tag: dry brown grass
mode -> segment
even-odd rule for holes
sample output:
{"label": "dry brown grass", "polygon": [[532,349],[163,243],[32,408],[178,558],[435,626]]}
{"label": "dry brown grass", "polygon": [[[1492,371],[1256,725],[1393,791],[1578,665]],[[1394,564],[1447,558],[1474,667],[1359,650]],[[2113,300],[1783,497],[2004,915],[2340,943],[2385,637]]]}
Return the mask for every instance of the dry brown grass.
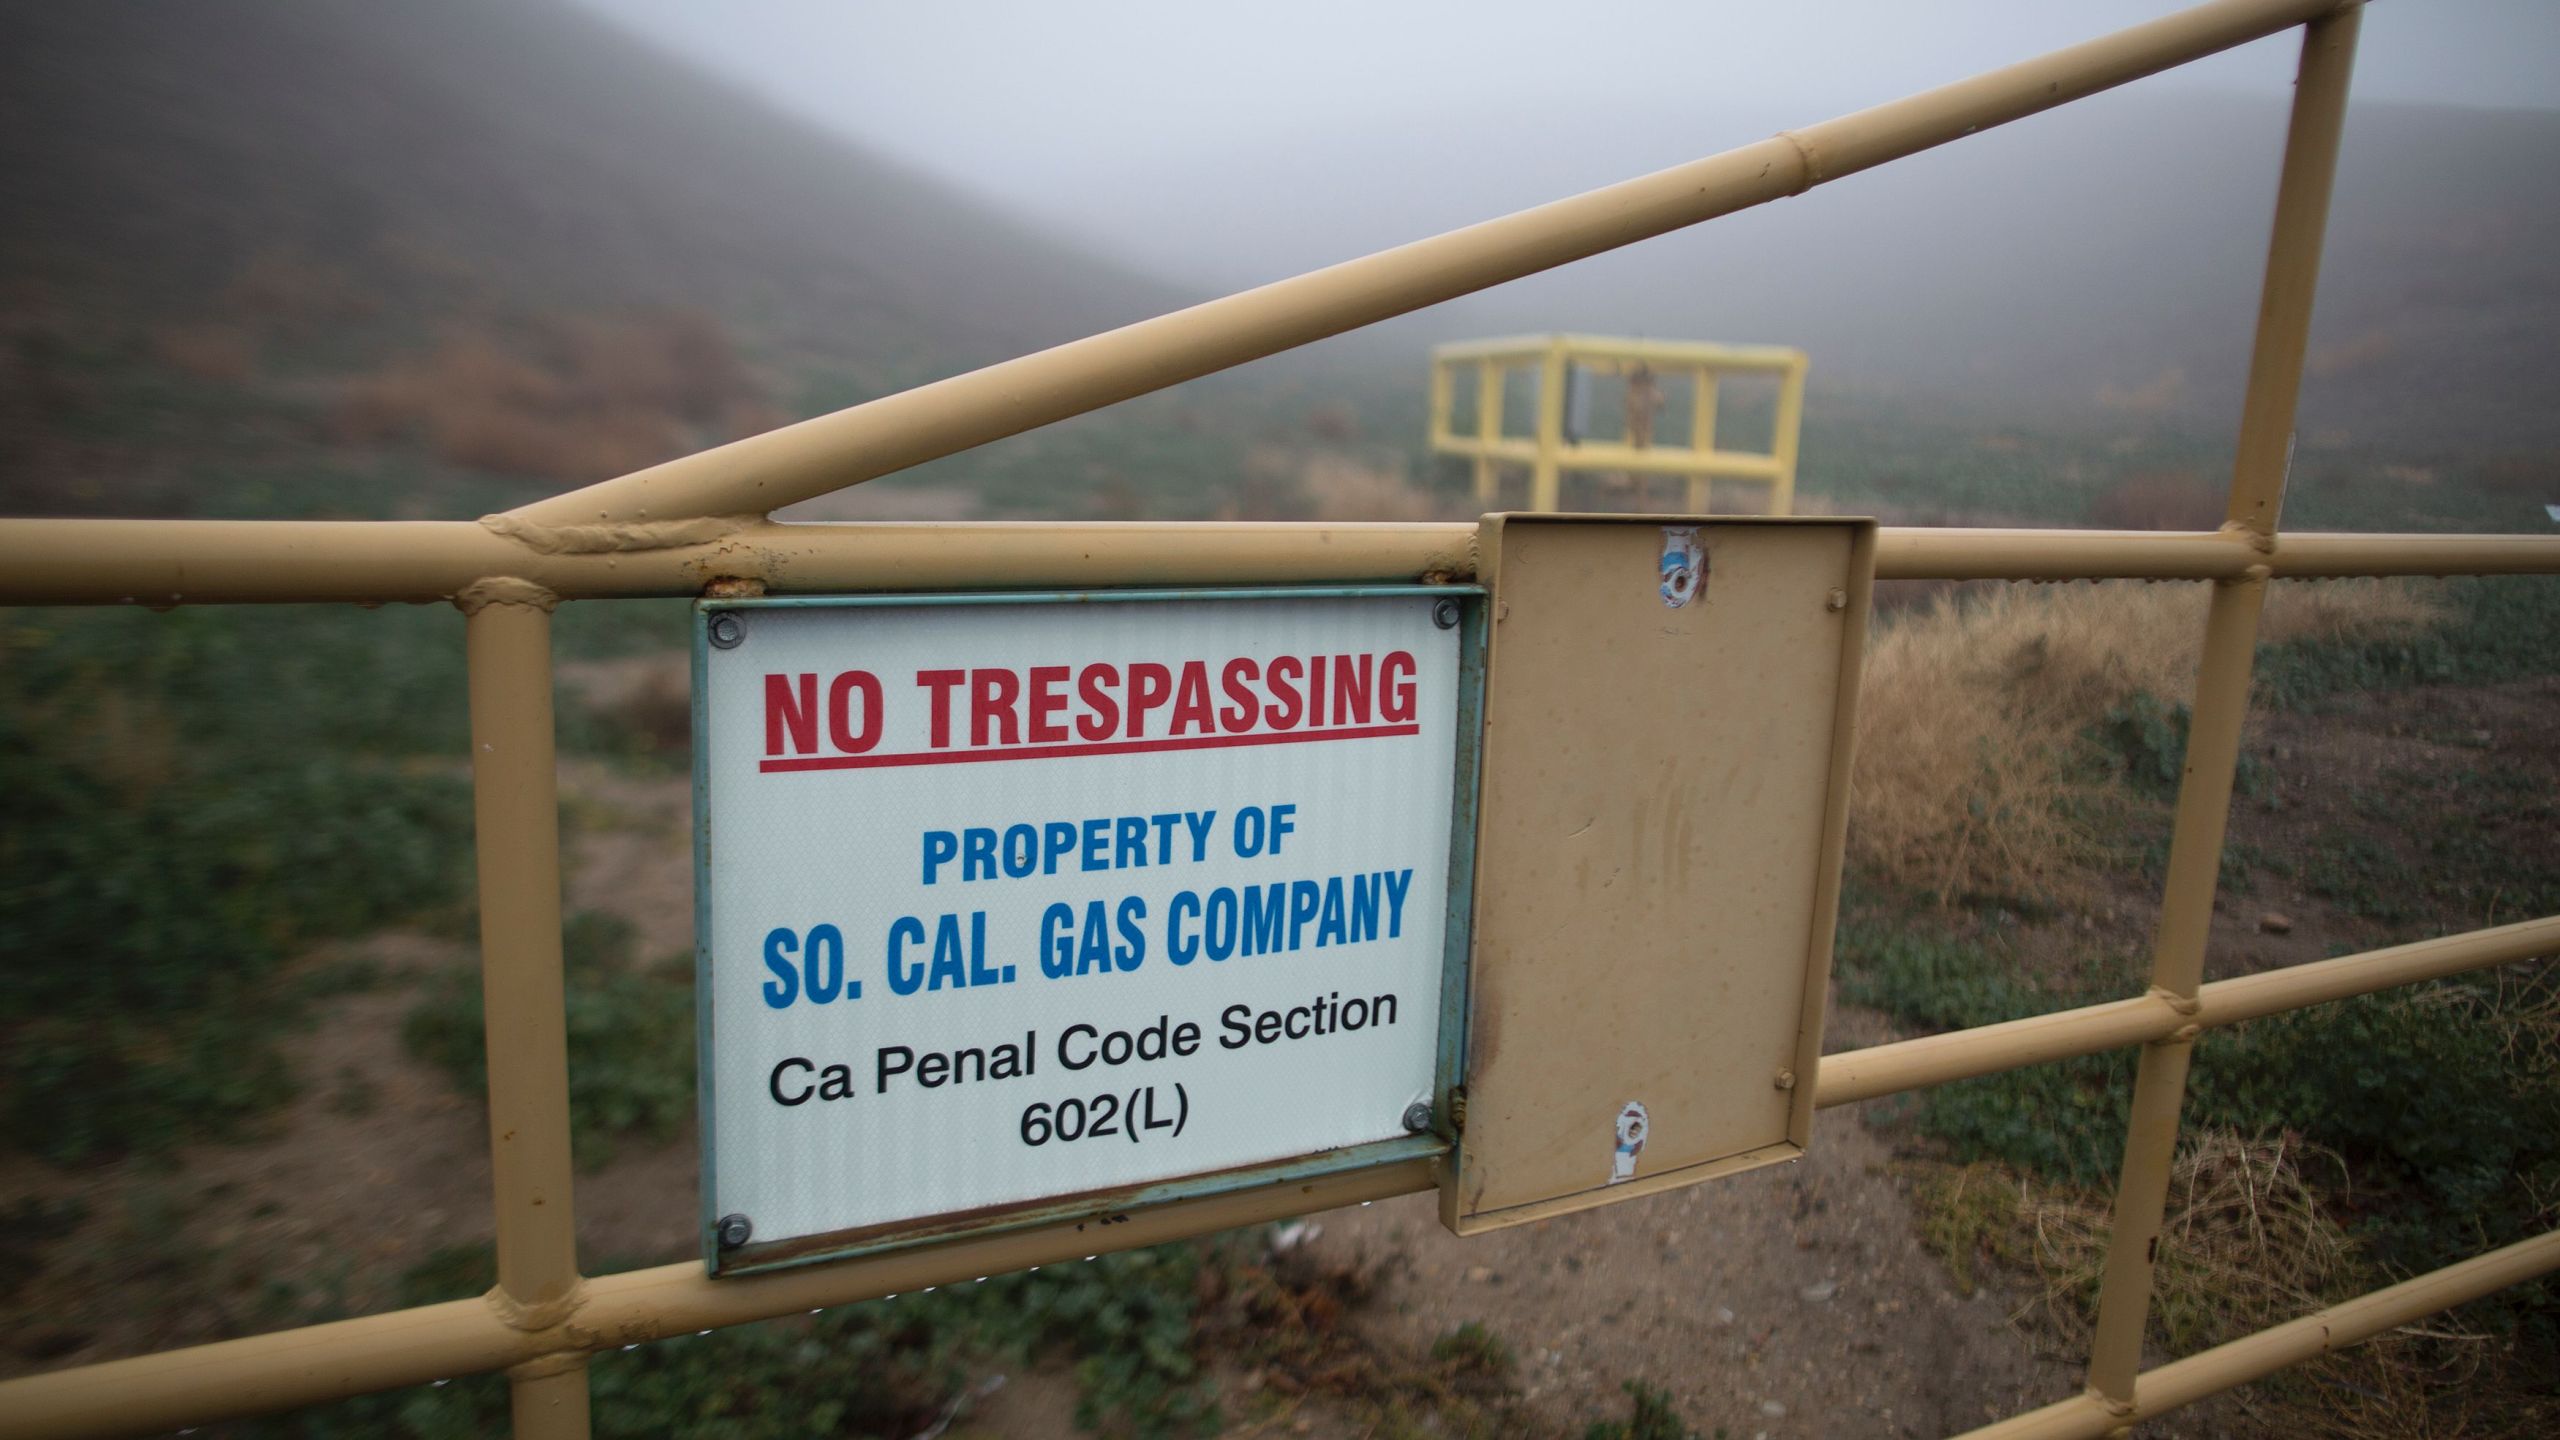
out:
{"label": "dry brown grass", "polygon": [[2227,503],[2224,492],[2193,471],[2145,471],[2122,479],[2091,503],[2089,521],[2098,528],[2131,530],[2212,531],[2222,523]]}
{"label": "dry brown grass", "polygon": [[258,367],[259,349],[255,336],[242,327],[208,323],[161,325],[151,333],[152,350],[160,362],[194,378],[226,384],[240,384],[253,377]]}
{"label": "dry brown grass", "polygon": [[[2344,1167],[2335,1156],[2287,1135],[2254,1141],[2227,1131],[2206,1131],[2188,1141],[2174,1167],[2155,1278],[2148,1343],[2155,1356],[2181,1357],[2300,1316],[2383,1284],[2327,1205],[2324,1186],[2344,1183]],[[2029,1280],[2026,1304],[2014,1315],[2071,1357],[2087,1354],[2110,1227],[2109,1196],[2072,1186],[2046,1185],[1991,1163],[1963,1166],[1924,1164],[1912,1168],[1924,1242],[1948,1264],[1968,1294],[1985,1270],[2004,1270]],[[2479,1338],[2440,1318],[2394,1332],[2240,1392],[2236,1403],[2262,1433],[2374,1439],[2463,1433],[2459,1386],[2482,1347]]]}
{"label": "dry brown grass", "polygon": [[260,333],[310,337],[378,311],[382,302],[344,266],[293,248],[268,246],[249,256],[214,299],[215,312],[236,317]]}
{"label": "dry brown grass", "polygon": [[2377,328],[2360,333],[2351,339],[2313,348],[2306,358],[2305,368],[2313,379],[2329,379],[2374,367],[2394,359],[2401,347],[2397,337],[2389,329]]}
{"label": "dry brown grass", "polygon": [[2546,502],[2560,498],[2560,453],[2545,452],[2537,454],[2514,454],[2495,457],[2481,462],[2476,472],[2478,486],[2484,493],[2504,498],[2517,498],[2532,502]]}
{"label": "dry brown grass", "polygon": [[2174,409],[2187,393],[2187,376],[2182,367],[2169,366],[2146,381],[2131,385],[2121,385],[2113,381],[2102,383],[2094,396],[2100,406],[2139,415],[2164,414]]}
{"label": "dry brown grass", "polygon": [[[2062,587],[2008,586],[1974,595],[1948,595],[1882,625],[1867,654],[1849,841],[1855,859],[1903,885],[1952,899],[1979,894],[2067,898],[2080,892],[2096,849],[2091,817],[2115,801],[2112,790],[2088,763],[2086,732],[2138,693],[2175,703],[2190,700],[2207,597],[2201,586],[2124,582]],[[2262,641],[2357,639],[2416,631],[2438,621],[2441,612],[2404,585],[2360,581],[2277,587],[2261,629]]]}
{"label": "dry brown grass", "polygon": [[690,312],[621,317],[561,316],[507,334],[457,327],[432,347],[352,386],[335,416],[338,435],[351,443],[411,440],[453,463],[491,471],[565,481],[603,478],[671,458],[697,445],[763,429],[779,421],[716,322]]}
{"label": "dry brown grass", "polygon": [[1448,518],[1435,498],[1409,482],[1399,470],[1335,452],[1319,452],[1304,458],[1300,480],[1320,519],[1354,521],[1421,522]]}
{"label": "dry brown grass", "polygon": [[1392,451],[1268,442],[1255,445],[1245,456],[1235,487],[1219,513],[1222,519],[1401,523],[1474,518],[1474,509],[1452,493],[1438,494],[1408,477],[1401,457]]}

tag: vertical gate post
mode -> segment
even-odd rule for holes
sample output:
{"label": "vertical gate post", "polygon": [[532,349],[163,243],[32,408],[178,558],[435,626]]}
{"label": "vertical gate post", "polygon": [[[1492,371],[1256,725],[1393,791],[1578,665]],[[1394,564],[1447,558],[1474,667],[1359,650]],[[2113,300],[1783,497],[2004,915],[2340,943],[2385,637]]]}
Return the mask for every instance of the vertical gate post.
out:
{"label": "vertical gate post", "polygon": [[[2224,530],[2271,551],[2291,461],[2296,409],[2360,13],[2352,7],[2306,24]],[[2202,975],[2268,569],[2259,564],[2238,580],[2216,582],[2207,623],[2155,946],[2152,986],[2175,1006],[2194,1006]],[[2189,1027],[2142,1049],[2103,1278],[2088,1381],[2091,1392],[2121,1414],[2131,1412],[2195,1027]]]}
{"label": "vertical gate post", "polygon": [[[458,596],[466,626],[498,1285],[489,1299],[518,1329],[545,1330],[564,1321],[581,1297],[575,1250],[561,918],[561,888],[550,623],[554,595],[525,581],[485,580]],[[509,1376],[516,1434],[527,1437],[584,1437],[587,1433],[586,1371],[582,1357],[533,1362]]]}
{"label": "vertical gate post", "polygon": [[1492,450],[1502,437],[1507,369],[1497,357],[1488,356],[1477,363],[1477,431],[1478,449],[1474,464],[1473,480],[1475,499],[1480,507],[1491,509],[1498,496],[1498,472]]}

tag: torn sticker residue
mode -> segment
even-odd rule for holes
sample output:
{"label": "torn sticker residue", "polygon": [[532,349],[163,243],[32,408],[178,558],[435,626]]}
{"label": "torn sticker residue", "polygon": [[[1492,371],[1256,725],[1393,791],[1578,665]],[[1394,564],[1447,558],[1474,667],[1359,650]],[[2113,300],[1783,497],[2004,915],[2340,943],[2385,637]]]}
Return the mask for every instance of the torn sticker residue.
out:
{"label": "torn sticker residue", "polygon": [[1620,1183],[1633,1178],[1638,1157],[1643,1149],[1649,1132],[1649,1116],[1643,1102],[1630,1101],[1619,1111],[1615,1124],[1616,1142],[1610,1184]]}
{"label": "torn sticker residue", "polygon": [[1667,608],[1680,608],[1704,588],[1707,570],[1706,558],[1697,526],[1664,527],[1664,545],[1660,562],[1660,593]]}

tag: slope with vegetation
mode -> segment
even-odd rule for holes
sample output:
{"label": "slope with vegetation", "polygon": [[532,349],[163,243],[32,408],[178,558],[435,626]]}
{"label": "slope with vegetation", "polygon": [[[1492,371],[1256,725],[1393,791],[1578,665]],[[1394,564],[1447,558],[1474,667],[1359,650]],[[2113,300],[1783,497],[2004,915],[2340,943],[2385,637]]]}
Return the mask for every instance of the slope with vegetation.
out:
{"label": "slope with vegetation", "polygon": [[[1852,823],[1853,884],[1837,960],[1840,997],[1922,1032],[1969,1027],[2139,992],[2182,756],[2203,599],[2196,586],[2112,585],[1945,594],[1880,622],[1863,704],[1892,720],[1862,735]],[[2560,912],[2560,586],[2523,579],[2280,584],[2270,601],[2208,963],[2214,977]],[[2206,1036],[2195,1061],[2152,1334],[2158,1356],[2180,1355],[2551,1227],[2560,1204],[2560,956],[2523,965],[2290,1013]],[[1965,1277],[2024,1289],[2036,1329],[2064,1352],[2085,1349],[2131,1087],[2133,1055],[2118,1052],[1944,1087],[1887,1106],[1921,1141],[1912,1174],[1926,1237]],[[2546,1282],[2245,1391],[2225,1422],[2274,1434],[2532,1434],[2560,1410],[2560,1296]],[[2503,489],[2495,470],[2413,498],[2487,527]]]}

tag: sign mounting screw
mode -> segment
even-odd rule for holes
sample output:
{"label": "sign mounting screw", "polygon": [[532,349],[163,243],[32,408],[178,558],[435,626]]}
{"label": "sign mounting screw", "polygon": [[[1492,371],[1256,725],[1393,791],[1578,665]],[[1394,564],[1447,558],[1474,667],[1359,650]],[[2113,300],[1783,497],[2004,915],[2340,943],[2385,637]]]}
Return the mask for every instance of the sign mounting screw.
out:
{"label": "sign mounting screw", "polygon": [[1432,1107],[1426,1102],[1415,1102],[1405,1109],[1402,1118],[1403,1127],[1410,1133],[1422,1133],[1430,1129],[1433,1121]]}
{"label": "sign mounting screw", "polygon": [[743,622],[735,615],[723,614],[715,617],[709,623],[708,631],[710,643],[717,649],[732,649],[742,644],[745,637]]}
{"label": "sign mounting screw", "polygon": [[1435,625],[1442,629],[1451,629],[1458,626],[1460,618],[1460,605],[1455,599],[1444,599],[1435,603],[1432,613]]}
{"label": "sign mounting screw", "polygon": [[746,1244],[752,1236],[752,1223],[744,1213],[732,1213],[718,1220],[715,1230],[716,1239],[723,1250],[734,1250]]}

